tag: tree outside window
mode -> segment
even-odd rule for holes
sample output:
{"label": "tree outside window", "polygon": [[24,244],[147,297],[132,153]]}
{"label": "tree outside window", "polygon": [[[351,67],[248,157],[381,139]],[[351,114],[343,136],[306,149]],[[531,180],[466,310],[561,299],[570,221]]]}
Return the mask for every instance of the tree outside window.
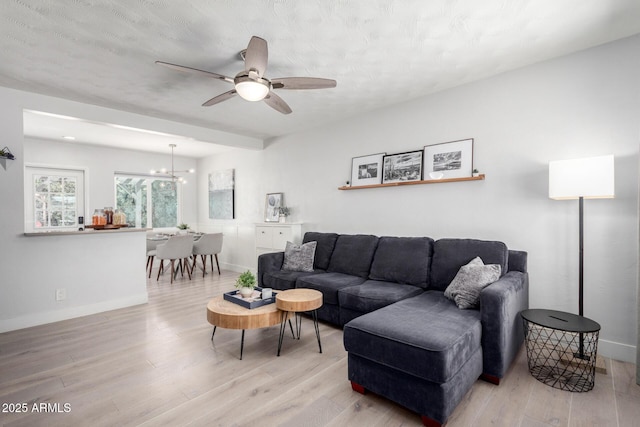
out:
{"label": "tree outside window", "polygon": [[155,228],[176,227],[179,221],[178,214],[179,199],[177,186],[170,181],[163,179],[117,175],[115,179],[116,193],[116,208],[122,210],[125,214],[129,225],[138,228]]}

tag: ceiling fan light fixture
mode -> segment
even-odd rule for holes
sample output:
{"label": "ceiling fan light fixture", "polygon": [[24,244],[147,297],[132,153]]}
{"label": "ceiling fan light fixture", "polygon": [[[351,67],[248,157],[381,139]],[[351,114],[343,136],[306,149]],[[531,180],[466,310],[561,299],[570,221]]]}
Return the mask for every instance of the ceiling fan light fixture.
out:
{"label": "ceiling fan light fixture", "polygon": [[261,78],[255,80],[246,75],[239,75],[234,79],[235,89],[240,96],[245,100],[254,102],[263,100],[268,94],[270,90],[270,84],[268,80]]}
{"label": "ceiling fan light fixture", "polygon": [[257,36],[252,36],[246,48],[240,52],[240,58],[244,63],[244,70],[239,72],[234,78],[208,71],[161,61],[156,61],[157,64],[180,71],[197,74],[235,84],[233,89],[222,93],[208,100],[201,105],[205,107],[209,107],[230,99],[238,95],[245,100],[252,102],[264,100],[266,105],[283,114],[289,114],[293,111],[286,102],[276,94],[275,90],[279,89],[296,90],[302,90],[332,88],[336,87],[336,81],[331,79],[308,77],[294,77],[276,78],[271,80],[264,77],[268,62],[268,45],[266,40]]}

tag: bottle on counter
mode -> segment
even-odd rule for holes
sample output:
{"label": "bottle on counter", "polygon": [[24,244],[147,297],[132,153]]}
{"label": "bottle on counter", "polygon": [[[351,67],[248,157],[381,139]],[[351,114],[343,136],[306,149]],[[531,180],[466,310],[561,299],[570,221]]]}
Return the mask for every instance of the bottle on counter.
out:
{"label": "bottle on counter", "polygon": [[120,209],[116,209],[113,215],[113,224],[116,225],[125,225],[126,223],[126,216],[124,212]]}
{"label": "bottle on counter", "polygon": [[105,225],[106,223],[106,218],[103,210],[101,209],[95,209],[93,214],[92,217],[92,225]]}
{"label": "bottle on counter", "polygon": [[104,208],[104,212],[106,219],[106,225],[113,224],[113,214],[114,216],[113,208],[111,207],[106,207]]}

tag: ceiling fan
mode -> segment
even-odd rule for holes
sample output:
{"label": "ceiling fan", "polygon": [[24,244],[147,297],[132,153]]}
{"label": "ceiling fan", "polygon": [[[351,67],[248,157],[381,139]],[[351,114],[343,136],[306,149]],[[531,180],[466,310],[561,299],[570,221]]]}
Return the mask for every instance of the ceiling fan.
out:
{"label": "ceiling fan", "polygon": [[234,84],[234,89],[216,96],[203,103],[202,106],[211,106],[232,98],[237,94],[244,99],[250,101],[257,101],[264,100],[266,104],[283,114],[288,114],[292,112],[290,106],[273,91],[279,89],[301,90],[331,88],[336,87],[336,80],[307,77],[292,77],[268,79],[264,76],[268,60],[268,48],[266,40],[253,35],[246,49],[239,53],[245,64],[245,69],[237,74],[234,78],[211,72],[160,61],[154,63],[180,71],[198,74],[228,82]]}

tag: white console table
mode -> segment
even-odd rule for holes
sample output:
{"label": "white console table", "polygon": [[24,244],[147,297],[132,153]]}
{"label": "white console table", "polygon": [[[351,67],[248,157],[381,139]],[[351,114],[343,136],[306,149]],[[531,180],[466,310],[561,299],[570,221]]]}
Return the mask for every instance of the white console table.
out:
{"label": "white console table", "polygon": [[302,223],[273,223],[257,223],[255,226],[255,236],[256,258],[262,254],[266,253],[284,251],[287,240],[297,244],[301,243],[302,237]]}

